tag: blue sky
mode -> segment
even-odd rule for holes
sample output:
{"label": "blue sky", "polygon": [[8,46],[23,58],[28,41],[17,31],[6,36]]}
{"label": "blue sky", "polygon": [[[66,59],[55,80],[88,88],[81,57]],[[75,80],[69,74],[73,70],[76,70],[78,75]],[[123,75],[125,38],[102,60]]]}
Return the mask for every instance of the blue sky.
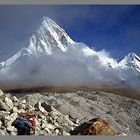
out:
{"label": "blue sky", "polygon": [[0,61],[5,60],[13,55],[23,47],[27,47],[29,42],[29,38],[36,30],[40,24],[41,20],[41,17],[46,16],[50,17],[68,33],[73,40],[79,42],[83,42],[89,46],[95,48],[95,50],[100,50],[104,49],[109,52],[111,56],[118,60],[122,59],[126,54],[130,52],[134,52],[140,56],[140,6],[124,5],[64,5],[46,5],[30,6],[25,5],[19,6],[10,5],[5,6],[1,5],[0,8]]}

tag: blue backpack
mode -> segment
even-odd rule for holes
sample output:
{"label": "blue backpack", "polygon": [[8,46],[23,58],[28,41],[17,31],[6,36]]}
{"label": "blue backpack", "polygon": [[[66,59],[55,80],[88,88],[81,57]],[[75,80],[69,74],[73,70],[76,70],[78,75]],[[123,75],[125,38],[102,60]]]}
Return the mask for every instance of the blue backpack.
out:
{"label": "blue backpack", "polygon": [[30,128],[31,126],[31,125],[28,121],[26,117],[18,116],[20,117],[15,118],[17,119],[12,123],[12,126],[15,126],[17,128]]}

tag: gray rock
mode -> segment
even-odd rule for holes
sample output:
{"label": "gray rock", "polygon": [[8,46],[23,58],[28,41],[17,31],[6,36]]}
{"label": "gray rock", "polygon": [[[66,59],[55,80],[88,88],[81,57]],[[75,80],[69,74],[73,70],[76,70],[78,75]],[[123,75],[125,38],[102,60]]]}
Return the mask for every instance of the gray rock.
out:
{"label": "gray rock", "polygon": [[52,115],[53,120],[57,120],[59,116],[54,115],[53,117]]}
{"label": "gray rock", "polygon": [[70,121],[68,117],[64,117],[65,119],[68,123],[68,125],[73,126],[74,126],[74,124],[71,120]]}
{"label": "gray rock", "polygon": [[5,126],[1,126],[1,130],[2,130],[6,131],[6,127]]}
{"label": "gray rock", "polygon": [[41,103],[41,105],[47,112],[51,112],[52,110],[52,106],[48,105],[46,102],[42,102],[44,103]]}
{"label": "gray rock", "polygon": [[0,135],[8,135],[8,133],[4,130],[0,130]]}
{"label": "gray rock", "polygon": [[0,123],[0,129],[2,125],[2,124],[1,120]]}
{"label": "gray rock", "polygon": [[55,128],[59,130],[59,131],[58,135],[62,135],[64,130],[63,131],[63,127],[57,127],[59,128]]}
{"label": "gray rock", "polygon": [[51,130],[54,130],[54,126],[51,124],[46,124],[46,127]]}
{"label": "gray rock", "polygon": [[[24,100],[25,98],[27,102],[34,106],[38,101],[40,101],[44,100],[44,96],[39,93],[32,93],[34,94],[29,94],[24,97]],[[23,99],[23,98],[22,97],[22,99]],[[45,98],[45,100],[46,100],[46,99]]]}
{"label": "gray rock", "polygon": [[64,119],[64,117],[63,116],[59,116],[57,120],[58,123],[63,123]]}
{"label": "gray rock", "polygon": [[64,132],[63,130],[62,135],[66,136],[71,135],[65,131]]}
{"label": "gray rock", "polygon": [[14,132],[10,132],[10,135],[14,136],[18,134]]}
{"label": "gray rock", "polygon": [[17,112],[10,114],[10,121],[14,121],[18,116]]}
{"label": "gray rock", "polygon": [[41,129],[45,129],[43,128],[47,127],[47,124],[45,120],[41,120]]}
{"label": "gray rock", "polygon": [[22,104],[26,104],[26,100],[24,99],[19,102]]}
{"label": "gray rock", "polygon": [[59,129],[55,129],[54,132],[55,135],[58,135],[59,133]]}
{"label": "gray rock", "polygon": [[0,98],[0,110],[7,111],[11,110],[10,109]]}
{"label": "gray rock", "polygon": [[54,121],[52,117],[50,116],[48,117],[47,118],[47,122],[49,123],[53,123]]}
{"label": "gray rock", "polygon": [[23,109],[23,108],[22,104],[18,104],[17,108],[19,109]]}
{"label": "gray rock", "polygon": [[7,131],[10,132],[14,132],[15,131],[15,127],[11,126],[11,124],[7,127]]}
{"label": "gray rock", "polygon": [[25,109],[29,111],[30,112],[36,111],[35,110],[35,108],[29,104],[27,104]]}
{"label": "gray rock", "polygon": [[45,112],[45,109],[41,106],[41,102],[40,101],[38,102],[33,106],[43,113]]}
{"label": "gray rock", "polygon": [[42,136],[47,135],[47,132],[44,130],[40,130],[42,131],[38,131],[38,136]]}
{"label": "gray rock", "polygon": [[26,104],[19,103],[17,107],[19,109],[25,109],[26,108]]}
{"label": "gray rock", "polygon": [[19,102],[18,98],[16,96],[12,96],[11,98],[13,102]]}
{"label": "gray rock", "polygon": [[4,95],[3,91],[0,89],[0,96]]}
{"label": "gray rock", "polygon": [[13,107],[13,103],[9,96],[6,96],[4,100],[6,105],[8,105],[10,108],[11,110]]}
{"label": "gray rock", "polygon": [[80,124],[80,120],[78,119],[76,119],[75,123],[78,124]]}
{"label": "gray rock", "polygon": [[13,102],[14,107],[18,107],[19,106],[19,102]]}
{"label": "gray rock", "polygon": [[136,126],[137,124],[140,128],[140,118],[136,119]]}
{"label": "gray rock", "polygon": [[17,113],[18,112],[18,108],[17,107],[13,107],[12,110],[13,113]]}
{"label": "gray rock", "polygon": [[54,121],[53,124],[55,127],[60,127],[60,124],[58,122]]}
{"label": "gray rock", "polygon": [[43,129],[46,131],[47,135],[53,135],[51,131],[47,128]]}
{"label": "gray rock", "polygon": [[65,125],[74,126],[74,124],[70,119],[69,121],[68,117],[64,116],[59,116],[57,120],[58,123]]}
{"label": "gray rock", "polygon": [[64,126],[64,130],[67,132],[69,132],[73,130],[74,130],[74,128],[67,125],[68,126]]}

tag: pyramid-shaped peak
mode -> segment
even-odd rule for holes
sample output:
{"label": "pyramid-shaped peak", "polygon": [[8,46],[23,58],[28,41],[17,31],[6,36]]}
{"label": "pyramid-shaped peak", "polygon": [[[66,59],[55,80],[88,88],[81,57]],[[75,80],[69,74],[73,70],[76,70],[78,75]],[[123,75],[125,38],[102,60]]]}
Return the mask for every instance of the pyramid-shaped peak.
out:
{"label": "pyramid-shaped peak", "polygon": [[28,48],[34,52],[48,52],[48,54],[50,54],[56,50],[59,49],[63,51],[66,51],[68,45],[74,43],[74,42],[62,28],[50,18],[45,16],[41,18],[41,24],[37,30],[35,34],[33,34],[30,38],[30,44]]}
{"label": "pyramid-shaped peak", "polygon": [[132,57],[138,56],[136,54],[132,52],[133,53],[128,53],[127,56]]}
{"label": "pyramid-shaped peak", "polygon": [[41,18],[42,23],[45,22],[50,23],[54,23],[57,24],[54,22],[55,21],[50,18],[45,16],[44,16]]}
{"label": "pyramid-shaped peak", "polygon": [[140,72],[140,57],[134,53],[128,53],[124,58],[123,60],[119,62],[119,65],[122,67],[127,67],[125,66],[129,67],[134,68]]}
{"label": "pyramid-shaped peak", "polygon": [[138,55],[134,53],[127,53],[129,54],[125,57],[130,61],[134,61],[132,60],[137,59],[139,62],[140,60],[140,59]]}
{"label": "pyramid-shaped peak", "polygon": [[48,27],[55,28],[53,27],[57,28],[59,27],[60,28],[61,28],[55,21],[48,17],[45,17],[45,16],[41,18],[42,26],[47,27]]}

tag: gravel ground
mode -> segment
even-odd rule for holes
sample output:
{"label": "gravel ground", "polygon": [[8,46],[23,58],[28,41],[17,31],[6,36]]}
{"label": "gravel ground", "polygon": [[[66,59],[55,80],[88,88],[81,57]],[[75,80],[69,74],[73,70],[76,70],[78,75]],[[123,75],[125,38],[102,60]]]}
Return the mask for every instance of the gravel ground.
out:
{"label": "gravel ground", "polygon": [[79,119],[81,123],[89,120],[90,119],[97,117],[104,119],[110,123],[118,132],[122,133],[122,132],[127,134],[128,135],[140,135],[140,101],[117,95],[111,93],[101,92],[88,92],[76,91],[78,92],[66,93],[45,93],[47,92],[39,93],[26,93],[22,94],[18,93],[14,94],[16,96],[21,99],[25,99],[33,105],[39,101],[46,101],[51,105],[53,106],[62,113],[62,114],[71,116],[73,118],[77,118]]}

